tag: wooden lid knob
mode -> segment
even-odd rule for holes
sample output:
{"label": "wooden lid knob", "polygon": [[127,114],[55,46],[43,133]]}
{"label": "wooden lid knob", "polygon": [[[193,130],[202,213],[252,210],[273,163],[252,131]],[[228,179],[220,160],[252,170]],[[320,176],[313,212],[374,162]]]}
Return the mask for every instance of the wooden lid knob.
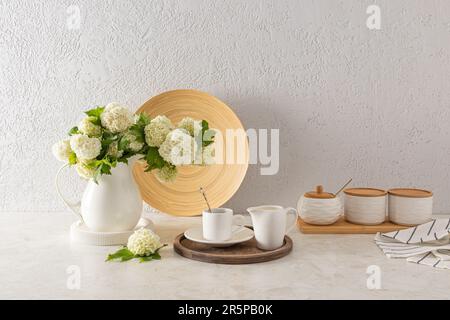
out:
{"label": "wooden lid knob", "polygon": [[324,192],[323,187],[322,185],[320,185],[316,186],[316,191],[307,192],[304,196],[307,198],[324,199],[330,199],[335,198],[335,195],[331,193]]}

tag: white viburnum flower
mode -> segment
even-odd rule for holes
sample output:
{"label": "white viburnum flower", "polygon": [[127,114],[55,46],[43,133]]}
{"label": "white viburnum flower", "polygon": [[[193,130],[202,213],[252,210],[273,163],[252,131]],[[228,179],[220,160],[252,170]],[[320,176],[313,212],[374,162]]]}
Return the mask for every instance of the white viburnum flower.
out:
{"label": "white viburnum flower", "polygon": [[134,119],[132,114],[128,108],[117,103],[109,103],[101,114],[100,117],[102,126],[114,133],[122,132],[128,129],[133,123]]}
{"label": "white viburnum flower", "polygon": [[160,182],[165,183],[175,182],[177,175],[177,168],[174,166],[165,166],[162,168],[157,170],[155,174],[156,177]]}
{"label": "white viburnum flower", "polygon": [[95,124],[91,122],[92,117],[86,117],[79,123],[78,128],[80,132],[89,136],[97,137],[102,135],[102,130],[100,126]]}
{"label": "white viburnum flower", "polygon": [[194,136],[202,132],[202,126],[201,121],[197,120],[192,119],[194,118],[188,117],[184,117],[178,124],[178,128],[181,128],[187,130],[191,136]]}
{"label": "white viburnum flower", "polygon": [[56,143],[52,146],[52,152],[55,157],[60,161],[62,161],[67,162],[72,151],[71,147],[70,146],[70,142],[67,138],[66,140],[63,140]]}
{"label": "white viburnum flower", "polygon": [[168,134],[165,141],[161,145],[158,151],[162,158],[166,161],[176,166],[183,165],[187,165],[192,164],[193,159],[194,145],[194,138],[192,138],[186,130],[182,129],[175,129]]}
{"label": "white viburnum flower", "polygon": [[173,125],[167,117],[163,115],[159,115],[150,121],[150,123],[144,128],[146,142],[150,146],[154,146],[159,147],[165,140],[170,131],[173,129]]}
{"label": "white viburnum flower", "polygon": [[123,153],[123,150],[118,151],[118,143],[119,142],[115,141],[108,146],[107,155],[117,158],[118,158],[122,157]]}
{"label": "white viburnum flower", "polygon": [[81,162],[78,162],[75,167],[78,174],[81,177],[88,180],[94,177],[96,169],[88,167],[85,163]]}
{"label": "white viburnum flower", "polygon": [[154,253],[162,246],[159,236],[150,230],[149,229],[141,228],[133,233],[128,239],[127,248],[134,254],[140,256],[148,256]]}
{"label": "white viburnum flower", "polygon": [[78,159],[83,160],[88,160],[96,158],[100,154],[101,148],[101,141],[97,138],[90,138],[89,136],[82,134],[77,134],[70,137],[70,146],[77,156]]}
{"label": "white viburnum flower", "polygon": [[144,143],[136,141],[136,137],[135,135],[128,132],[124,134],[122,139],[126,139],[128,141],[128,145],[127,148],[132,151],[135,152],[139,152],[137,151],[141,150],[144,145]]}

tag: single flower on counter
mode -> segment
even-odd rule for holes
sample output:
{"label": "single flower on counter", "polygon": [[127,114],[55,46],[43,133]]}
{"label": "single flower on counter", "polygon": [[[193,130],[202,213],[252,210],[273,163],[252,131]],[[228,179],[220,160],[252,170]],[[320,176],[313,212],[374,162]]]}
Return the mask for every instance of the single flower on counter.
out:
{"label": "single flower on counter", "polygon": [[116,260],[120,260],[122,262],[130,260],[134,258],[138,258],[142,262],[162,259],[158,251],[167,244],[162,245],[159,236],[149,229],[142,228],[137,230],[129,237],[128,241],[127,246],[120,249],[113,254],[109,254],[106,261]]}

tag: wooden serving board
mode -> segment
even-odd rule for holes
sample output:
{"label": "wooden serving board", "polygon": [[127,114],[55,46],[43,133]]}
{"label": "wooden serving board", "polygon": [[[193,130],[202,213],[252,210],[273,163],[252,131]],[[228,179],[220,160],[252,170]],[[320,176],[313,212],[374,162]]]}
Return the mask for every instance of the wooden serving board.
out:
{"label": "wooden serving board", "polygon": [[395,224],[388,221],[378,225],[360,225],[351,223],[342,218],[333,224],[321,226],[322,225],[312,225],[305,222],[300,218],[298,218],[297,225],[301,232],[305,234],[374,234],[378,232],[382,232],[382,233],[409,228],[408,226],[404,226]]}
{"label": "wooden serving board", "polygon": [[179,234],[174,241],[174,250],[180,255],[189,259],[210,263],[225,264],[248,264],[265,262],[281,258],[287,255],[292,251],[293,243],[290,237],[286,236],[285,237],[283,246],[273,251],[265,251],[257,248],[255,239],[253,238],[245,242],[228,247],[222,248],[218,248],[205,244],[194,242],[185,238],[184,234]]}

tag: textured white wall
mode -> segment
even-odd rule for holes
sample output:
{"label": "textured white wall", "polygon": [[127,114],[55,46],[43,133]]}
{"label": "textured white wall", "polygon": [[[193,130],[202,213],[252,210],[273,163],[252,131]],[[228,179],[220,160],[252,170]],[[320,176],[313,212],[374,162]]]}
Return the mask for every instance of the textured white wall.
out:
{"label": "textured white wall", "polygon": [[[251,167],[241,188],[228,205],[241,210],[250,205],[265,203],[295,205],[299,194],[321,182],[332,191],[352,175],[357,185],[382,187],[415,186],[435,190],[435,212],[450,212],[450,82],[448,78],[450,71],[450,1],[425,0],[369,1],[354,0],[224,1],[203,0],[155,1],[142,0],[130,1],[60,1],[0,0],[0,211],[39,211],[64,209],[53,188],[53,178],[59,165],[50,153],[50,145],[62,136],[71,125],[79,121],[84,106],[118,100],[136,109],[152,95],[174,88],[195,88],[212,93],[231,105],[247,128],[280,128],[281,142],[280,173],[275,176],[260,176],[258,166]],[[382,26],[378,32],[366,28],[366,7],[375,2],[381,7]],[[79,30],[68,30],[66,8],[71,4],[80,6],[82,19]],[[66,185],[73,194],[80,192],[82,184],[71,175]]]}

